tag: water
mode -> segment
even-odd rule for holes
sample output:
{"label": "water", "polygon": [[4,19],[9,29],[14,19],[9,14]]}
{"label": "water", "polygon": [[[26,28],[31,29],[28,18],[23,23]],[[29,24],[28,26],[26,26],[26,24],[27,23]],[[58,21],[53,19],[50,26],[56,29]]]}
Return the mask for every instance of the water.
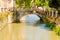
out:
{"label": "water", "polygon": [[47,30],[49,29],[45,27],[45,24],[39,24],[38,26],[28,25],[25,23],[14,23],[10,24],[7,24],[3,30],[0,30],[0,40],[60,40],[60,39],[53,31]]}
{"label": "water", "polygon": [[[28,23],[25,19],[24,21],[26,22],[22,23],[10,23],[6,24],[2,30],[0,30],[0,40],[60,40],[60,36],[59,38],[54,32],[49,30],[49,28],[47,28],[46,29],[45,24],[41,24],[36,21],[33,20],[35,19],[31,20],[28,20]],[[34,25],[35,23],[38,25]],[[35,18],[35,17],[34,16],[34,18]],[[35,22],[32,22],[33,21]],[[38,23],[36,23],[36,22],[37,22]]]}

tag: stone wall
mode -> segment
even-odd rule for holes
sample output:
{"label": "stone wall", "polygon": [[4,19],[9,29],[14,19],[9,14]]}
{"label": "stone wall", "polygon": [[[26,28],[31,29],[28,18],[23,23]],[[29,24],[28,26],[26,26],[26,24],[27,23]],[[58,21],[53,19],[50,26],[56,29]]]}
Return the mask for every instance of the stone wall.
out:
{"label": "stone wall", "polygon": [[13,0],[11,0],[11,2],[8,1],[10,0],[0,0],[0,12],[4,12],[13,7]]}

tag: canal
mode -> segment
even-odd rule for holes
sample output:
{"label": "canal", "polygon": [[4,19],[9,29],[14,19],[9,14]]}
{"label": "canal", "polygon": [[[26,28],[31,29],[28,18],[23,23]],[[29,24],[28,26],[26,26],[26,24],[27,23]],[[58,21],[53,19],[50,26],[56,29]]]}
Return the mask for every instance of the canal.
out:
{"label": "canal", "polygon": [[8,24],[1,30],[0,31],[0,40],[60,40],[60,37],[59,37],[52,31],[45,27],[45,24],[40,24],[36,26],[30,25],[29,25],[26,23],[10,23],[12,24]]}
{"label": "canal", "polygon": [[[55,34],[55,32],[51,31],[49,28],[45,27],[45,24],[41,24],[41,23],[39,23],[39,21],[36,20],[39,20],[39,18],[36,15],[33,16],[33,15],[30,16],[30,15],[26,15],[26,16],[22,17],[23,20],[21,20],[21,23],[8,23],[5,26],[3,26],[3,28],[0,30],[0,40],[60,40],[60,37]],[[24,18],[24,19],[23,18]],[[36,22],[37,22],[37,23]],[[36,24],[35,24],[36,23]],[[1,27],[0,28],[1,28]]]}

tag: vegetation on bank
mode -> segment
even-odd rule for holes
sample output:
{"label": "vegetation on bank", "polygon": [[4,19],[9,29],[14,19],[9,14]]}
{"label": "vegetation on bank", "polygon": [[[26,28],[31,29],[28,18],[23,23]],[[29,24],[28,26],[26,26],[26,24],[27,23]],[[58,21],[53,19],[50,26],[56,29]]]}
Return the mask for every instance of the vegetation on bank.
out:
{"label": "vegetation on bank", "polygon": [[54,30],[56,33],[57,34],[60,36],[60,26],[56,26],[54,29]]}
{"label": "vegetation on bank", "polygon": [[4,20],[6,24],[8,21],[8,16],[11,16],[13,18],[12,14],[14,13],[8,11],[6,12],[4,12],[0,13],[0,22],[4,22]]}
{"label": "vegetation on bank", "polygon": [[42,18],[47,28],[48,26],[52,31],[53,29],[54,27],[55,29],[55,23],[53,22],[48,21],[46,17],[44,15]]}
{"label": "vegetation on bank", "polygon": [[55,22],[51,22],[47,20],[47,18],[43,16],[42,18],[46,26],[47,27],[51,29],[51,30],[56,32],[56,34],[60,36],[60,26],[56,25],[56,23]]}

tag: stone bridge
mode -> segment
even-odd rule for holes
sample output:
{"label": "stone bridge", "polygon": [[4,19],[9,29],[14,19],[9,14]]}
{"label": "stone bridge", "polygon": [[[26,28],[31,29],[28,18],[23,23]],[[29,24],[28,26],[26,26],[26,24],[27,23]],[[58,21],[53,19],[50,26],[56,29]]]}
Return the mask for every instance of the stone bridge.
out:
{"label": "stone bridge", "polygon": [[[36,9],[34,10],[38,13],[35,15],[37,15],[42,18],[44,17],[42,16],[46,17],[47,20],[51,22],[53,22],[57,24],[60,24],[60,16],[58,16],[58,12],[55,10],[46,11],[42,10]],[[43,20],[44,20],[44,19],[43,18]]]}

